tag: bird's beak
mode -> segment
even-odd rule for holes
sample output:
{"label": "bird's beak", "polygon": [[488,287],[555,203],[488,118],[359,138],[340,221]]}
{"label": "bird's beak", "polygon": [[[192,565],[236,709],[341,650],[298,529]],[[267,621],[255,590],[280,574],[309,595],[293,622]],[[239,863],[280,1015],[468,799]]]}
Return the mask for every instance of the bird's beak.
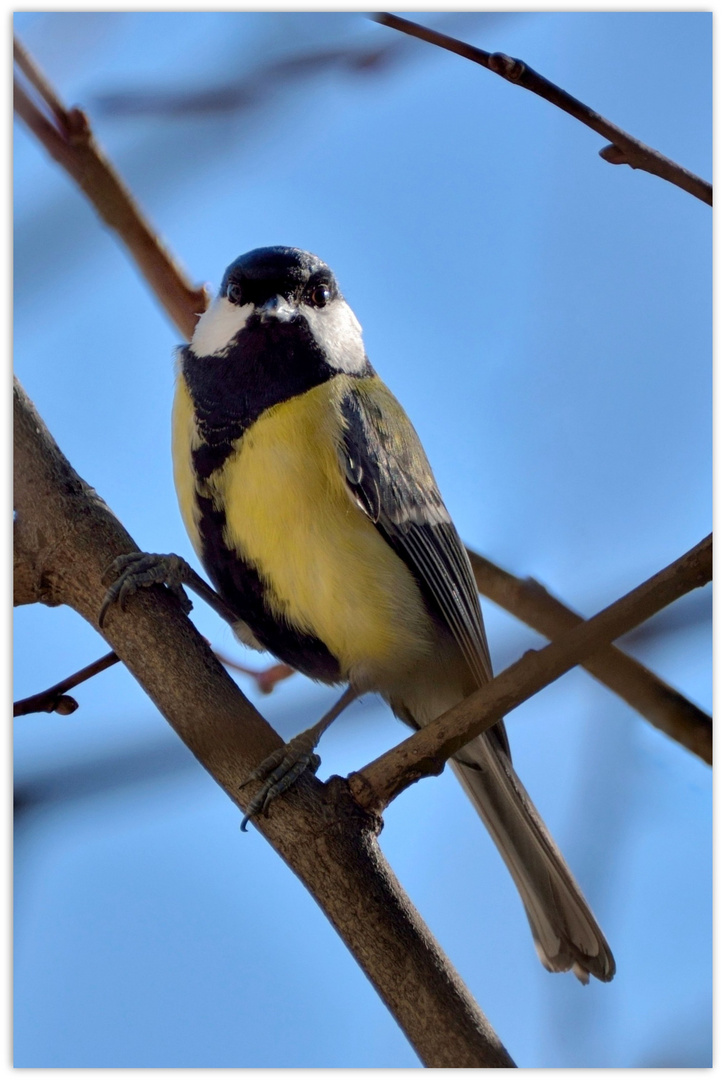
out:
{"label": "bird's beak", "polygon": [[297,307],[289,302],[281,294],[271,298],[258,308],[259,316],[262,322],[267,322],[272,320],[282,322],[289,322],[297,312]]}

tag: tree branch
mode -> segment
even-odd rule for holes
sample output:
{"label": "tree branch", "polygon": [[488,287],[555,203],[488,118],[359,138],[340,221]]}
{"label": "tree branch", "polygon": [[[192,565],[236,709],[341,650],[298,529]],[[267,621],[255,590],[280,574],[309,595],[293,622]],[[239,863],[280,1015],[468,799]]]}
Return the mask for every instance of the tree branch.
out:
{"label": "tree branch", "polygon": [[119,662],[119,658],[113,651],[103,657],[86,666],[48,689],[13,703],[13,718],[39,712],[57,712],[62,715],[69,715],[79,707],[77,701],[66,692]]}
{"label": "tree branch", "polygon": [[[712,721],[710,716],[640,663],[613,645],[584,660],[581,665],[600,682],[618,695],[657,728],[708,763],[712,765]],[[551,640],[585,621],[552,595],[539,583],[531,579],[523,580],[509,573],[468,548],[477,586],[482,594]]]}
{"label": "tree branch", "polygon": [[584,621],[541,650],[529,652],[481,689],[393,749],[349,777],[350,788],[362,808],[379,812],[410,785],[425,776],[440,773],[449,757],[516,707],[569,670],[692,589],[708,583],[712,575],[712,539],[710,535],[685,555],[589,620]]}
{"label": "tree branch", "polygon": [[19,606],[41,602],[46,599],[46,593],[40,569],[36,563],[35,558],[36,540],[27,547],[22,535],[18,535],[17,523],[13,522],[13,606]]}
{"label": "tree branch", "polygon": [[[307,773],[285,797],[272,803],[268,816],[254,823],[310,891],[392,1012],[425,1065],[432,1067],[513,1067],[511,1058],[404,893],[377,845],[380,819],[359,809],[339,777],[325,785]],[[237,806],[244,810],[254,792],[238,788],[251,770],[282,742],[279,737],[241,693],[167,590],[158,586],[130,597],[127,612],[109,610],[103,634],[184,742]],[[136,549],[131,538],[100,498],[70,467],[20,386],[15,387],[14,455],[17,527],[21,542],[33,552],[51,603],[67,603],[97,628],[97,618],[106,590],[102,580],[104,569],[119,555]]]}
{"label": "tree branch", "polygon": [[78,108],[66,110],[25,50],[15,40],[14,53],[17,65],[49,107],[51,116],[46,116],[19,82],[15,80],[14,109],[50,154],[73,178],[94,206],[105,224],[118,234],[128,248],[143,276],[171,319],[186,339],[190,339],[199,314],[206,309],[208,297],[204,288],[193,288],[144,216],[130,192],[103,154],[94,138],[86,115]]}
{"label": "tree branch", "polygon": [[[57,712],[63,715],[69,715],[79,707],[77,701],[67,695],[67,691],[94,677],[121,660],[114,652],[110,652],[45,690],[13,703],[13,718],[40,712]],[[271,694],[278,683],[296,672],[287,665],[277,663],[261,670],[251,669],[226,656],[218,650],[214,650],[214,654],[225,667],[235,670],[252,678],[261,693]],[[41,600],[37,594],[32,602]]]}
{"label": "tree branch", "polygon": [[461,41],[389,13],[376,13],[371,17],[379,23],[445,49],[481,65],[501,77],[542,97],[610,141],[611,145],[604,147],[599,153],[604,160],[612,164],[625,164],[657,176],[679,187],[712,206],[712,185],[633,137],[536,72],[522,61],[500,53],[490,53]]}

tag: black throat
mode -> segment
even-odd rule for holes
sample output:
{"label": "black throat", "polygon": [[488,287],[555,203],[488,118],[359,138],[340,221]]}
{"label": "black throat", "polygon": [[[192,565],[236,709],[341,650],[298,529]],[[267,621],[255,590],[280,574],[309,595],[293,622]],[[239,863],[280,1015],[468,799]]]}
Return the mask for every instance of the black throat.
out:
{"label": "black throat", "polygon": [[[261,323],[257,315],[252,315],[225,355],[198,357],[188,345],[180,349],[182,371],[192,398],[197,425],[203,443],[193,453],[194,468],[199,478],[206,479],[223,464],[236,441],[268,408],[301,394],[333,378],[339,372],[330,366],[303,317],[297,316],[288,322]],[[364,377],[373,374],[369,361],[358,375]]]}

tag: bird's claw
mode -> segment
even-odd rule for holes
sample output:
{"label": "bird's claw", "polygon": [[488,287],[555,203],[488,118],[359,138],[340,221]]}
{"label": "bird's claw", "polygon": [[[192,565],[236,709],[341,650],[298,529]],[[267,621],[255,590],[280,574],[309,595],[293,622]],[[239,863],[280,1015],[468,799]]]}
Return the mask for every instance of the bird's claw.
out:
{"label": "bird's claw", "polygon": [[263,781],[261,787],[249,804],[241,824],[241,830],[245,832],[250,819],[260,814],[265,814],[270,803],[289,789],[308,768],[314,775],[321,764],[321,758],[314,751],[317,739],[308,737],[308,733],[304,732],[272,753],[255,769],[247,777],[239,787],[243,788],[252,781]]}
{"label": "bird's claw", "polygon": [[128,598],[139,589],[162,583],[176,596],[184,613],[188,614],[193,606],[182,585],[186,569],[185,561],[178,556],[133,552],[117,557],[104,572],[103,580],[112,582],[106,593],[98,617],[99,627],[103,627],[105,618],[110,607],[117,602],[123,611]]}

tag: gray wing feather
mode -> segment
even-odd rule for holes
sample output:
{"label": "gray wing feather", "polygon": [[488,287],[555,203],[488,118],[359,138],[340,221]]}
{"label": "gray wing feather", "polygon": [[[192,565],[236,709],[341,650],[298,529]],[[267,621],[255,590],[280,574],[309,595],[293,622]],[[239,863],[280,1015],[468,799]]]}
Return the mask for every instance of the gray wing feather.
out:
{"label": "gray wing feather", "polygon": [[378,380],[366,380],[346,393],[341,403],[345,424],[340,460],[351,492],[359,505],[413,573],[431,604],[451,632],[477,682],[481,685],[493,677],[476,587],[468,557],[443,502],[421,443],[408,418],[394,397]]}

